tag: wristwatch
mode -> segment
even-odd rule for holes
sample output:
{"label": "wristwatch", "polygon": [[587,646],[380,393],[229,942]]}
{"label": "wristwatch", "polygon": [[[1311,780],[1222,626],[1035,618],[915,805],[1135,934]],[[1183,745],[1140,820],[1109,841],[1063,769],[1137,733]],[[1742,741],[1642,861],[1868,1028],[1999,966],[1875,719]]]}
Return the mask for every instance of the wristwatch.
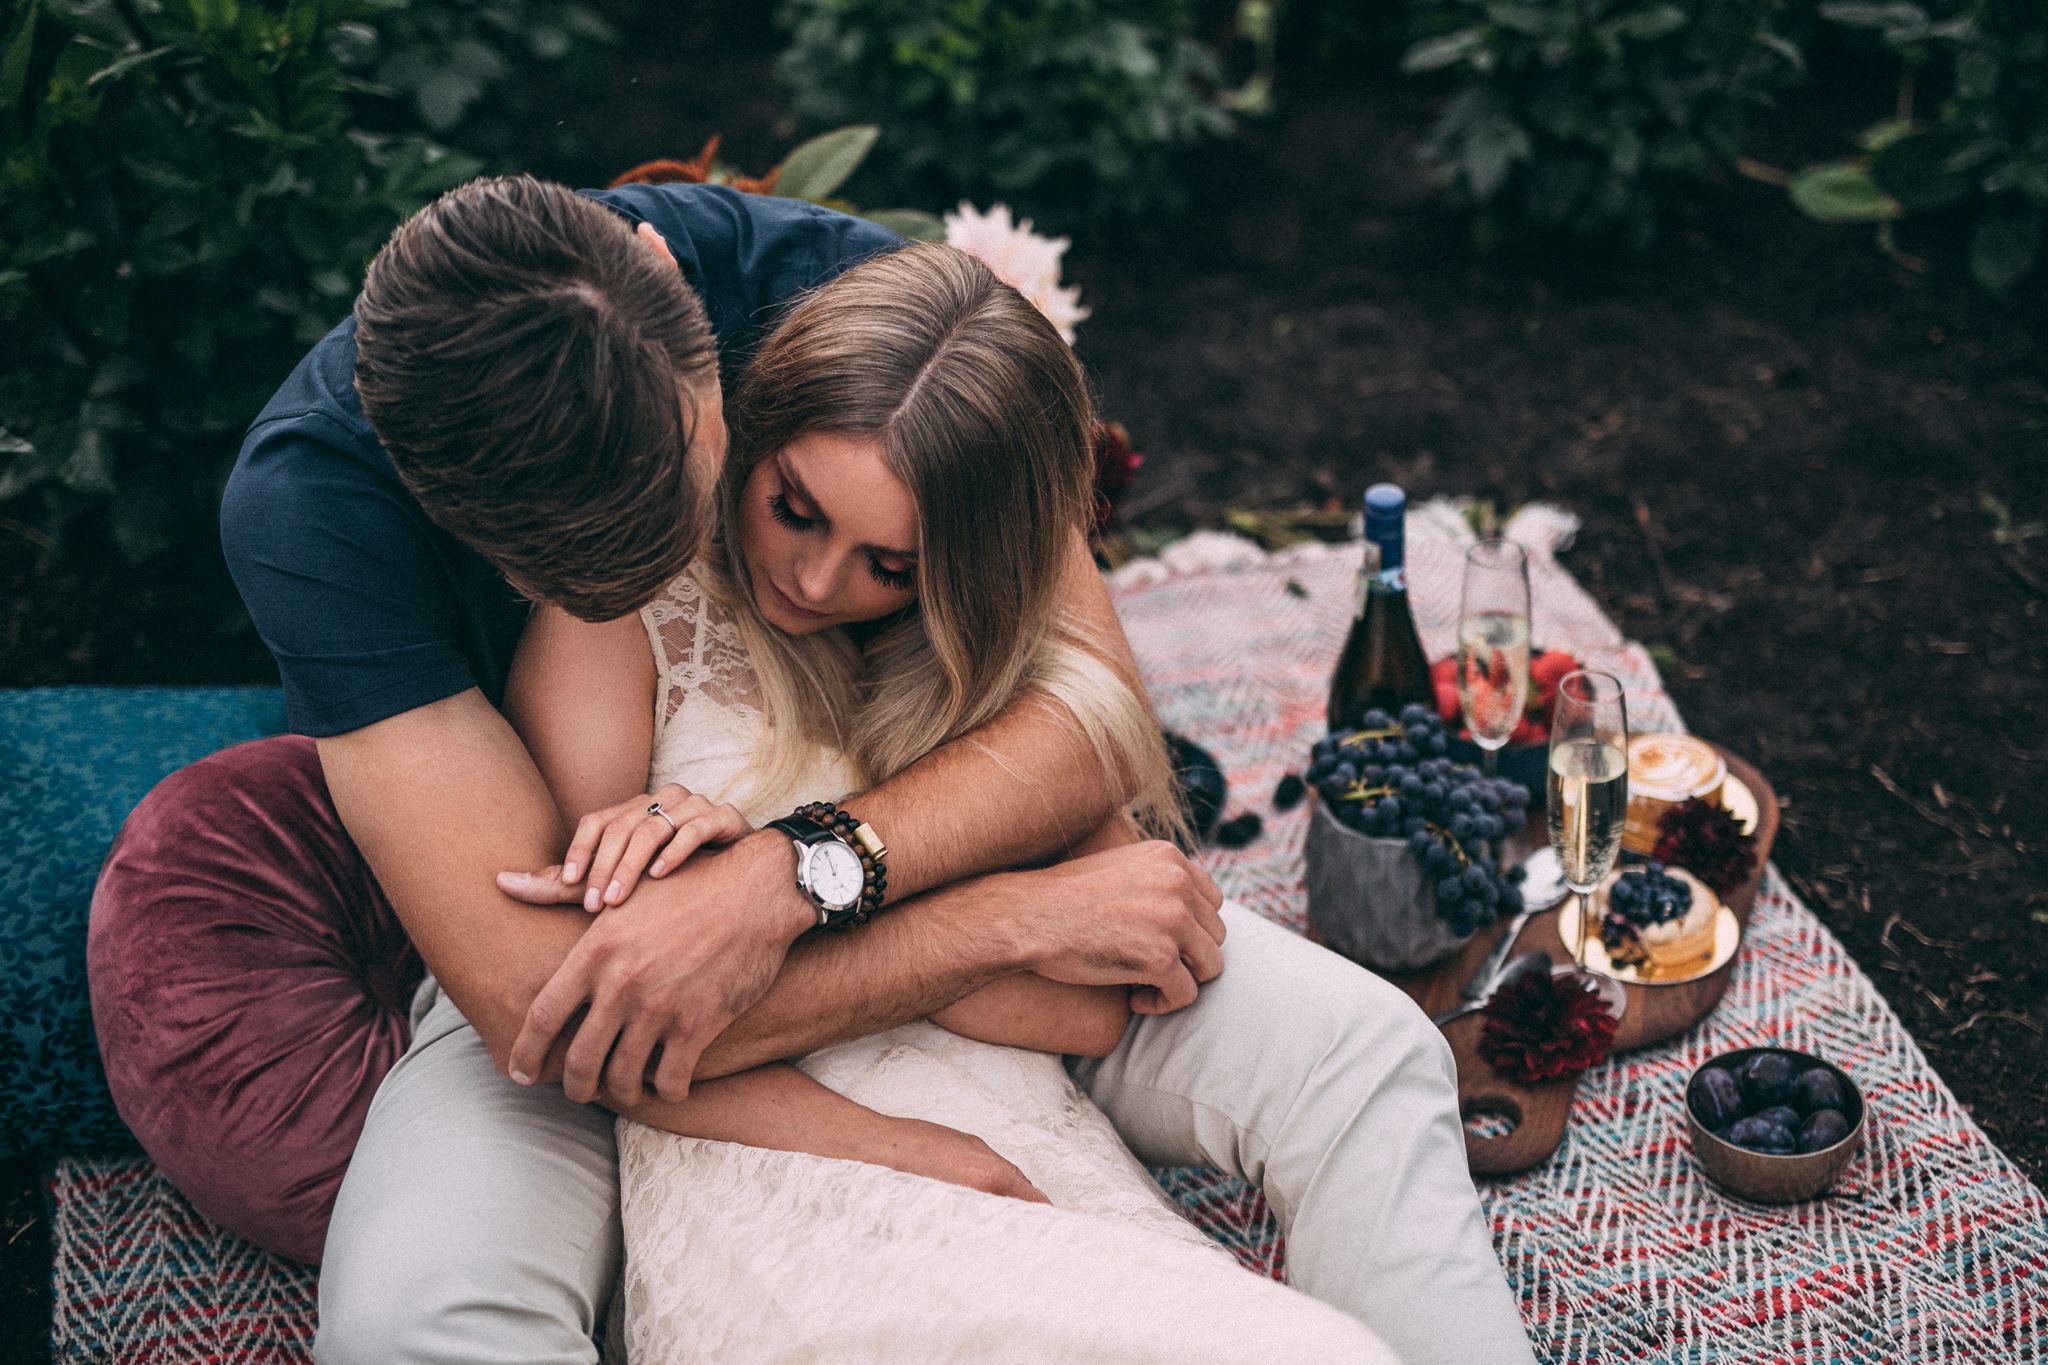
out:
{"label": "wristwatch", "polygon": [[886,884],[881,860],[885,850],[871,829],[828,803],[813,803],[767,825],[791,837],[797,854],[796,883],[819,910],[818,928],[839,928],[862,922],[880,907]]}

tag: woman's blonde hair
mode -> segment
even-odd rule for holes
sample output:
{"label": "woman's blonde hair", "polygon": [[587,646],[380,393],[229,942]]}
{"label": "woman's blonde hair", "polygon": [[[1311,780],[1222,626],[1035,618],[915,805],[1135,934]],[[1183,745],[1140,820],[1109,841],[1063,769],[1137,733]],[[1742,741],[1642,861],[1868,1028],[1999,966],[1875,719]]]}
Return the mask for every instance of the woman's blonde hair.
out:
{"label": "woman's blonde hair", "polygon": [[[869,784],[885,780],[932,750],[990,721],[1022,693],[1036,693],[1064,708],[1152,831],[1181,834],[1184,822],[1158,725],[1147,700],[1083,643],[1066,607],[1063,584],[1092,504],[1091,404],[1080,367],[1052,324],[981,262],[948,246],[918,245],[859,265],[811,294],[761,343],[727,409],[732,444],[721,486],[721,531],[700,564],[706,588],[734,612],[761,684],[768,724],[754,770],[759,791],[784,788],[816,742],[842,749]],[[919,520],[916,603],[856,639],[840,628],[797,637],[775,630],[759,613],[744,558],[733,551],[747,481],[761,463],[803,436],[821,433],[872,443],[912,496]]]}

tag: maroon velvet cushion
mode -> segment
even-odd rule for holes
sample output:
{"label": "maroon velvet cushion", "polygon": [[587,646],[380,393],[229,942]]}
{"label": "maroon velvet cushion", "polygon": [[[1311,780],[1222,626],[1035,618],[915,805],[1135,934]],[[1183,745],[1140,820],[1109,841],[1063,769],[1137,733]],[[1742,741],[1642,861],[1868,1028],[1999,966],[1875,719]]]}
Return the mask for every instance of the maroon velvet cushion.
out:
{"label": "maroon velvet cushion", "polygon": [[88,937],[88,968],[95,1026],[115,1106],[149,1154],[200,1211],[222,1226],[297,1261],[318,1262],[336,1193],[375,1090],[408,1041],[407,1003],[422,970],[394,913],[334,811],[312,740],[285,735],[223,750],[167,777],[131,814],[105,863],[93,900]]}

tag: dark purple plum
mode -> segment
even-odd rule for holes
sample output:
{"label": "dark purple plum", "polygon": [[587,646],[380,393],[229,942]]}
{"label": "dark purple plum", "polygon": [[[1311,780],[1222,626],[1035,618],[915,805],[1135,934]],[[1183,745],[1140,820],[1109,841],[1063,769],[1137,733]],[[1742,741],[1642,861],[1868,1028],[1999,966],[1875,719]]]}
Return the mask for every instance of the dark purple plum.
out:
{"label": "dark purple plum", "polygon": [[1845,1117],[1835,1108],[1821,1108],[1812,1113],[1799,1128],[1796,1139],[1796,1150],[1801,1153],[1809,1153],[1833,1146],[1849,1135],[1850,1127]]}
{"label": "dark purple plum", "polygon": [[1756,1112],[1755,1117],[1790,1131],[1796,1131],[1800,1122],[1800,1114],[1789,1105],[1772,1105]]}
{"label": "dark purple plum", "polygon": [[1794,1136],[1789,1128],[1754,1115],[1739,1120],[1727,1131],[1727,1140],[1736,1145],[1755,1151],[1774,1154],[1790,1154],[1794,1149]]}
{"label": "dark purple plum", "polygon": [[1795,1097],[1797,1085],[1797,1067],[1789,1057],[1774,1051],[1764,1051],[1751,1056],[1741,1067],[1738,1077],[1746,1104],[1752,1110],[1788,1103]]}
{"label": "dark purple plum", "polygon": [[1696,1074],[1689,1087],[1688,1100],[1698,1122],[1718,1132],[1741,1115],[1742,1105],[1739,1087],[1733,1072],[1721,1067],[1706,1067]]}
{"label": "dark purple plum", "polygon": [[1810,1114],[1823,1109],[1842,1110],[1845,1106],[1845,1095],[1840,1082],[1833,1072],[1823,1067],[1813,1067],[1801,1073],[1796,1082],[1797,1093],[1793,1103],[1804,1113]]}

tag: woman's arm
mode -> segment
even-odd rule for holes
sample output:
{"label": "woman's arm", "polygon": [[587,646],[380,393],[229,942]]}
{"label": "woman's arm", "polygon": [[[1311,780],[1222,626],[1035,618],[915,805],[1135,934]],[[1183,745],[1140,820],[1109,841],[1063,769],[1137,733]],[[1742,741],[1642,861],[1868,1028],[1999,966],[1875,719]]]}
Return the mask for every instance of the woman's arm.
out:
{"label": "woman's arm", "polygon": [[777,1063],[693,1086],[687,1099],[677,1102],[651,1100],[619,1109],[636,1120],[681,1135],[864,1162],[1032,1202],[1051,1202],[1014,1166],[973,1135],[933,1123],[883,1115],[834,1092],[792,1065]]}
{"label": "woman's arm", "polygon": [[731,842],[753,832],[745,817],[730,805],[717,805],[672,783],[656,792],[667,822],[650,818],[646,785],[654,732],[653,708],[658,681],[653,652],[637,615],[598,625],[582,622],[553,607],[537,608],[518,646],[507,688],[506,713],[528,749],[572,833],[563,861],[548,868],[501,872],[498,885],[509,894],[537,904],[577,898],[591,912],[624,902],[643,872],[660,879],[705,844]]}
{"label": "woman's arm", "polygon": [[554,797],[565,826],[574,829],[583,815],[609,807],[645,791],[653,744],[653,709],[657,677],[652,650],[638,613],[598,625],[581,621],[556,607],[537,605],[518,645],[508,679],[504,710]]}

